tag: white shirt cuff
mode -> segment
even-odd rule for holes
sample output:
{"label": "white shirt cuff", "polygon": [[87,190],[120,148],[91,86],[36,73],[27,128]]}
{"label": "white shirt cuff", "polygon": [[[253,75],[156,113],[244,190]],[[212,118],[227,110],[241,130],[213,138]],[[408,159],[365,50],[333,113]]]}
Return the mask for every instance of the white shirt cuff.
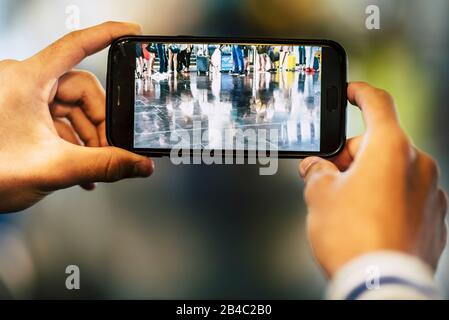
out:
{"label": "white shirt cuff", "polygon": [[357,257],[342,267],[336,274],[328,287],[327,296],[328,299],[344,299],[348,300],[361,299],[439,299],[439,294],[433,280],[433,271],[428,265],[416,257],[399,252],[393,251],[378,251]]}

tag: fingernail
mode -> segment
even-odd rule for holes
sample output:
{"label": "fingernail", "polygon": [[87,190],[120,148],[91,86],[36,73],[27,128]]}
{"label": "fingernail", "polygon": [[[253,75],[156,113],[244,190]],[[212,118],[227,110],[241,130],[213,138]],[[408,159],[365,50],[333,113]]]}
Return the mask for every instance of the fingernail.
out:
{"label": "fingernail", "polygon": [[304,178],[308,170],[313,164],[317,163],[320,159],[321,158],[315,157],[310,157],[303,160],[300,165],[300,176]]}
{"label": "fingernail", "polygon": [[141,161],[136,164],[134,170],[135,176],[144,177],[142,178],[148,177],[152,174],[154,167],[153,161],[149,160],[143,160],[145,161]]}
{"label": "fingernail", "polygon": [[82,188],[87,191],[92,191],[96,188],[96,184],[94,183],[89,183],[81,185]]}

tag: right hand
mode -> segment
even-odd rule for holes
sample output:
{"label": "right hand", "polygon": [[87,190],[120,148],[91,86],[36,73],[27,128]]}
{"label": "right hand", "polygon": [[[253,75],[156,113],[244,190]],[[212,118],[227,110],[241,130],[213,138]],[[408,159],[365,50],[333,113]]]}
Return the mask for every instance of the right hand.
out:
{"label": "right hand", "polygon": [[417,256],[435,268],[446,243],[445,217],[447,209],[447,195],[439,188],[437,164],[429,155],[415,148],[399,125],[393,100],[387,92],[362,83],[351,83],[348,88],[348,97],[351,103],[361,108],[367,129],[363,136],[349,139],[343,151],[331,161],[313,157],[303,160],[300,165],[300,174],[305,180],[305,198],[309,211],[307,224],[310,243],[318,261],[331,278],[344,264],[357,256],[380,250],[395,250]]}

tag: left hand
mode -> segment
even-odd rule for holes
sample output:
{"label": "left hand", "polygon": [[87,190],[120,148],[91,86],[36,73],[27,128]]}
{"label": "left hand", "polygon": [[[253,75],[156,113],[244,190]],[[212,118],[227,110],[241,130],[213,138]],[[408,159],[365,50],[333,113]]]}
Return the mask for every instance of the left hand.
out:
{"label": "left hand", "polygon": [[71,69],[88,56],[103,49],[119,36],[140,34],[141,30],[140,26],[126,23],[108,22],[95,27],[70,33],[29,59],[20,62],[11,60],[0,61],[0,212],[11,212],[24,209],[32,205],[51,192],[78,184],[87,189],[94,189],[94,182],[111,182],[126,178],[137,177],[148,177],[153,171],[153,160],[117,148],[109,147],[105,135],[105,93],[95,76],[88,72]]}

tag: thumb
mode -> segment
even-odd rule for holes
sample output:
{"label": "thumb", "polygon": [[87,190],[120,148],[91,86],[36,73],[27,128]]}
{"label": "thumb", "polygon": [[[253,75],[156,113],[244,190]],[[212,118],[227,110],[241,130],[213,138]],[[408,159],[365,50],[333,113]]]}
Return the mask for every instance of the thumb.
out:
{"label": "thumb", "polygon": [[310,157],[303,160],[300,164],[299,171],[301,176],[304,180],[306,184],[309,184],[312,179],[318,179],[325,176],[335,176],[339,171],[335,164],[327,160],[317,157]]}
{"label": "thumb", "polygon": [[140,177],[149,177],[152,173],[154,169],[154,162],[149,158],[142,156],[114,147],[88,148],[86,147],[74,146],[76,152],[72,152],[73,155],[70,168],[67,173],[70,175],[70,184],[82,184],[94,182],[114,182],[122,179]]}

